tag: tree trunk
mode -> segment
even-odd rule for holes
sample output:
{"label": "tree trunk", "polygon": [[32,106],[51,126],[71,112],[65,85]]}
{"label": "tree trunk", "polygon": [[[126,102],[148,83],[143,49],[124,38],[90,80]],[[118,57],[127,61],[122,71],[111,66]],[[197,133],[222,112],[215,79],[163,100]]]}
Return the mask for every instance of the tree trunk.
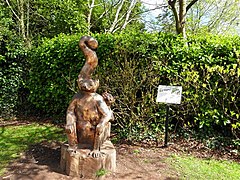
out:
{"label": "tree trunk", "polygon": [[187,6],[186,4],[186,0],[178,0],[178,12],[176,6],[177,0],[168,0],[168,3],[171,8],[172,11],[175,19],[176,26],[176,30],[177,34],[182,34],[183,37],[186,38],[186,17],[187,11],[199,0],[192,0]]}
{"label": "tree trunk", "polygon": [[186,0],[179,0],[179,27],[180,25],[178,34],[182,34],[183,37],[186,38],[186,25],[185,27],[186,23]]}
{"label": "tree trunk", "polygon": [[27,0],[27,5],[26,3],[27,9],[27,15],[26,18],[27,18],[26,22],[27,20],[26,25],[26,39],[27,43],[26,41],[27,47],[31,48],[29,47],[31,47],[30,35],[29,31],[30,32],[29,28],[30,22],[30,16],[29,18],[30,11],[29,0]]}
{"label": "tree trunk", "polygon": [[171,8],[175,19],[175,23],[176,29],[177,34],[179,34],[180,30],[180,23],[178,14],[176,6],[176,0],[169,0],[168,3]]}
{"label": "tree trunk", "polygon": [[26,36],[25,32],[26,34],[25,30],[24,17],[24,0],[20,0],[19,8],[20,12],[20,31],[23,38],[26,43],[27,41]]}
{"label": "tree trunk", "polygon": [[88,33],[90,36],[91,28],[91,19],[93,8],[94,8],[95,0],[92,0],[91,4],[90,1],[91,0],[88,0],[89,12],[87,20],[88,24]]}

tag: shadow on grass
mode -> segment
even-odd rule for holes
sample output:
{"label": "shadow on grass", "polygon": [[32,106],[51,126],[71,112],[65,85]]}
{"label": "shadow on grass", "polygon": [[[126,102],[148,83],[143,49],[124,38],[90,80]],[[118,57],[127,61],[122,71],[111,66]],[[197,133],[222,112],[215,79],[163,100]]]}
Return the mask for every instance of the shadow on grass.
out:
{"label": "shadow on grass", "polygon": [[[21,174],[27,170],[32,173],[36,173],[34,172],[37,171],[37,167],[35,170],[30,168],[30,169],[22,167],[18,167],[21,160],[22,161],[27,161],[31,162],[34,169],[34,164],[40,163],[44,165],[44,160],[39,157],[46,157],[51,160],[45,163],[46,164],[52,162],[49,167],[50,169],[56,167],[54,163],[59,160],[55,158],[59,156],[60,145],[54,145],[53,147],[54,142],[61,142],[65,140],[65,135],[64,137],[63,129],[48,125],[41,125],[35,123],[31,124],[26,124],[18,126],[4,126],[0,127],[0,168],[1,174],[7,165],[15,159],[20,157],[20,161],[16,162],[10,164],[15,167],[8,171],[13,173],[14,169]],[[21,158],[25,151],[25,159]],[[25,180],[25,177],[21,178]],[[28,166],[28,164],[25,165]]]}
{"label": "shadow on grass", "polygon": [[11,179],[34,179],[36,176],[41,179],[49,178],[51,177],[45,177],[49,172],[53,172],[55,176],[65,176],[64,172],[60,170],[61,144],[59,143],[53,142],[51,143],[47,142],[43,142],[33,145],[30,146],[30,147],[21,158],[14,162],[9,165],[7,169],[9,173],[4,176],[7,176],[11,174]]}

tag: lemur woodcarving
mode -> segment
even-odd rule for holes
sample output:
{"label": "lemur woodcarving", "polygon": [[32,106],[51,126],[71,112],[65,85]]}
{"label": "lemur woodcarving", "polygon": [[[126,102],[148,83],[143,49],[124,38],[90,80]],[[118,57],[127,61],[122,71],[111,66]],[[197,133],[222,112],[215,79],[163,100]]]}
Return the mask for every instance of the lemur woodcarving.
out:
{"label": "lemur woodcarving", "polygon": [[104,92],[103,97],[95,92],[99,86],[99,80],[93,80],[91,76],[98,64],[98,59],[95,51],[98,46],[98,42],[93,38],[89,36],[83,36],[79,42],[79,46],[83,53],[86,59],[86,61],[78,76],[78,81],[79,93],[75,94],[67,110],[66,125],[65,129],[67,133],[69,145],[69,150],[72,151],[76,150],[78,148],[86,148],[92,150],[90,155],[94,157],[98,157],[102,155],[100,151],[101,146],[110,134],[110,125],[109,120],[113,119],[112,112],[110,108],[110,104],[114,101],[110,94]]}

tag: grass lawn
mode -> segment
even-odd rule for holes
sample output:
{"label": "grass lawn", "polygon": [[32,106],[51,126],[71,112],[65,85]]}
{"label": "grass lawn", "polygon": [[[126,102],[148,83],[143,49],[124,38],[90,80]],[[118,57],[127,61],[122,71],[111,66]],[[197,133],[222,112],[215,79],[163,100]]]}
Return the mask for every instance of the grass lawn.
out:
{"label": "grass lawn", "polygon": [[62,129],[55,127],[51,125],[40,125],[35,123],[33,124],[17,126],[14,126],[0,127],[0,175],[4,174],[4,169],[10,161],[15,159],[20,156],[22,152],[27,149],[30,145],[42,142],[43,141],[66,141],[65,136]]}
{"label": "grass lawn", "polygon": [[[64,134],[62,129],[51,125],[40,125],[35,123],[33,124],[24,125],[18,126],[14,126],[0,127],[0,176],[4,173],[4,169],[9,163],[11,161],[17,158],[31,145],[45,141],[59,141],[61,142],[66,141],[66,135]],[[239,179],[240,171],[240,164],[235,162],[229,161],[219,161],[211,159],[204,159],[196,158],[192,156],[182,155],[173,155],[167,159],[165,163],[169,164],[180,174],[182,179],[202,179],[213,180],[217,179],[226,180],[232,179],[231,180]],[[137,151],[134,153],[138,153]]]}
{"label": "grass lawn", "polygon": [[170,163],[177,171],[181,175],[182,179],[186,179],[193,180],[197,179],[200,180],[217,180],[215,179],[224,180],[239,180],[240,178],[240,164],[236,162],[228,161],[223,161],[211,159],[204,159],[196,158],[192,156],[186,156],[172,155],[167,161],[167,163]]}

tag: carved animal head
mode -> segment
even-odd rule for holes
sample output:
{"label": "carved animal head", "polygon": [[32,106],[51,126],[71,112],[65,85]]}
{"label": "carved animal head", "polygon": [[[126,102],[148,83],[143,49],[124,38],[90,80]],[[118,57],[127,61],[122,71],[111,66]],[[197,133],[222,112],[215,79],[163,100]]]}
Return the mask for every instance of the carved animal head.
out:
{"label": "carved animal head", "polygon": [[78,79],[78,86],[80,90],[87,92],[96,92],[97,88],[98,90],[99,84],[99,80],[87,79]]}
{"label": "carved animal head", "polygon": [[102,96],[107,105],[110,106],[113,102],[114,104],[115,100],[114,97],[109,93],[105,92],[102,94]]}

